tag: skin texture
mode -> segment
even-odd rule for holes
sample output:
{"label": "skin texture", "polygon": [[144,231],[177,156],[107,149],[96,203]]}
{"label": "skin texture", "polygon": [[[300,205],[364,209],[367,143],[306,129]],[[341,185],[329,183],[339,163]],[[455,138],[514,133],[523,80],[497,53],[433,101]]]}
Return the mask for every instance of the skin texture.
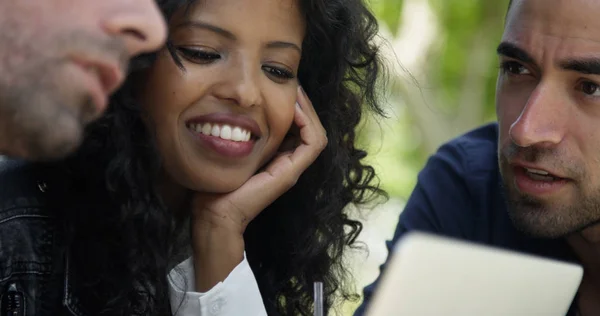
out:
{"label": "skin texture", "polygon": [[59,158],[71,152],[80,144],[84,125],[102,114],[107,103],[106,99],[122,82],[126,74],[129,58],[144,52],[156,50],[163,44],[166,34],[166,25],[153,0],[51,0],[42,2],[33,0],[15,1],[1,0],[0,5],[0,78],[0,154],[36,160]]}
{"label": "skin texture", "polygon": [[[600,295],[598,274],[600,231],[600,142],[600,87],[600,20],[596,19],[600,11],[600,2],[584,0],[514,0],[511,5],[502,42],[499,48],[501,67],[497,87],[497,113],[500,127],[499,156],[501,170],[510,206],[509,212],[516,226],[522,230],[535,236],[552,238],[565,237],[585,267],[584,279],[579,291],[579,306],[583,315],[597,315],[600,311],[600,306],[595,298]],[[558,189],[540,193],[532,192],[518,185],[517,175],[522,165],[542,170],[566,179]]]}
{"label": "skin texture", "polygon": [[[158,150],[163,160],[165,180],[160,184],[166,201],[175,209],[180,205],[184,205],[189,191],[195,192],[192,207],[192,236],[197,290],[205,292],[222,280],[243,260],[245,228],[251,220],[295,183],[300,175],[316,158],[327,143],[324,130],[310,102],[298,86],[297,75],[305,29],[304,22],[296,1],[266,0],[255,1],[231,0],[209,0],[193,6],[184,14],[176,14],[170,22],[170,42],[176,54],[171,54],[165,47],[147,74],[147,80],[140,93],[141,103],[148,118],[147,123],[156,136]],[[250,154],[243,157],[228,157],[198,141],[187,124],[192,118],[216,113],[249,118],[255,121],[261,131]],[[293,122],[299,133],[299,147],[285,153],[277,153]],[[249,10],[257,13],[248,16]],[[268,162],[267,167],[257,173]]]}
{"label": "skin texture", "polygon": [[[293,120],[298,83],[296,78],[301,55],[301,48],[305,29],[303,20],[294,1],[268,0],[250,2],[233,0],[221,1],[205,1],[192,7],[188,14],[175,16],[170,23],[170,42],[177,52],[173,57],[165,47],[159,54],[157,61],[146,75],[148,79],[140,94],[141,103],[150,120],[171,186],[178,186],[185,190],[220,193],[230,192],[238,188],[274,155],[289,130]],[[227,157],[199,143],[186,123],[194,118],[214,114],[248,118],[256,122],[260,129],[260,137],[256,140],[252,153],[245,157]],[[259,13],[247,16],[246,11],[255,8]],[[230,34],[215,31],[210,27],[220,29]],[[283,76],[282,72],[289,72],[289,76]],[[277,45],[286,42],[289,46]]]}
{"label": "skin texture", "polygon": [[[513,207],[511,214],[520,227],[535,235],[549,237],[560,237],[594,224],[600,220],[600,145],[596,140],[600,135],[600,130],[597,125],[600,115],[600,91],[597,84],[600,80],[600,74],[596,66],[600,53],[600,37],[596,31],[600,27],[600,23],[591,12],[600,12],[600,5],[590,1],[579,1],[581,5],[574,6],[565,1],[515,1],[509,13],[501,47],[505,44],[512,45],[514,49],[500,50],[501,70],[498,78],[497,95],[497,111],[500,128],[499,156],[503,177]],[[532,194],[521,191],[515,183],[515,165],[526,164],[538,169],[542,169],[569,180],[565,186],[548,194]],[[519,51],[529,56],[531,60],[523,60],[525,55],[514,53]]]}

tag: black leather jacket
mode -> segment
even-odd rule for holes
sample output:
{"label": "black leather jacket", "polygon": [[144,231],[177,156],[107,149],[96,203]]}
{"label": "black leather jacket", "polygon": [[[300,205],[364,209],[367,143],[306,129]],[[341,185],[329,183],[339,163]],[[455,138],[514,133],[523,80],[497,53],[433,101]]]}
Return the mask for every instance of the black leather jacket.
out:
{"label": "black leather jacket", "polygon": [[68,270],[68,252],[65,242],[63,224],[61,220],[60,201],[68,197],[67,192],[55,192],[51,190],[62,187],[56,182],[63,178],[57,170],[43,165],[10,160],[3,160],[0,156],[0,316],[89,315],[94,309],[82,307],[74,294],[72,280],[76,279]]}

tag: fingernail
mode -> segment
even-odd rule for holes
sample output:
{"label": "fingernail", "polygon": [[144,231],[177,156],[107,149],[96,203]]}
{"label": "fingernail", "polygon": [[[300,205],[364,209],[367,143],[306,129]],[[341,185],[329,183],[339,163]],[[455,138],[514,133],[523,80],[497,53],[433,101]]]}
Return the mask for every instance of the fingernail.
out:
{"label": "fingernail", "polygon": [[301,105],[297,102],[295,103],[298,108],[302,109]]}

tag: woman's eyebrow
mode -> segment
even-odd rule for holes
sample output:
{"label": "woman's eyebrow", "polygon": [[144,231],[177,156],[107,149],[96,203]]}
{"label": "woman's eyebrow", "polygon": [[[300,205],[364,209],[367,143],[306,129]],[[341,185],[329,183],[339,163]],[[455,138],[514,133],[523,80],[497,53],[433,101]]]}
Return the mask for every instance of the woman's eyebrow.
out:
{"label": "woman's eyebrow", "polygon": [[174,27],[177,28],[185,27],[192,28],[198,28],[210,31],[216,34],[234,41],[237,40],[236,36],[232,33],[229,31],[217,26],[208,23],[197,21],[186,21]]}
{"label": "woman's eyebrow", "polygon": [[[184,27],[191,28],[197,28],[210,31],[220,36],[224,37],[233,41],[237,41],[237,37],[231,32],[227,30],[209,23],[199,21],[189,20],[175,26],[176,29]],[[268,48],[274,49],[283,48],[291,48],[297,51],[301,54],[302,50],[300,46],[291,42],[281,41],[272,41],[265,46]]]}
{"label": "woman's eyebrow", "polygon": [[301,54],[302,54],[302,50],[299,46],[295,44],[290,42],[280,41],[272,41],[274,42],[270,42],[267,44],[267,48],[290,48],[296,50]]}

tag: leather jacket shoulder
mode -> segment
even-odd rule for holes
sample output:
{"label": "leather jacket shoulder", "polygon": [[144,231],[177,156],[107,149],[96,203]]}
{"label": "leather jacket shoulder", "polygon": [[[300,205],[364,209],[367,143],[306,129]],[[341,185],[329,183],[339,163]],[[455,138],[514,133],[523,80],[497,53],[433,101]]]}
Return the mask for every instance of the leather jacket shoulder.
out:
{"label": "leather jacket shoulder", "polygon": [[49,194],[53,182],[61,178],[45,165],[28,163],[21,161],[0,158],[0,316],[9,315],[19,316],[64,315],[78,315],[69,311],[65,290],[65,263],[66,253],[60,216],[57,216],[55,198]]}

